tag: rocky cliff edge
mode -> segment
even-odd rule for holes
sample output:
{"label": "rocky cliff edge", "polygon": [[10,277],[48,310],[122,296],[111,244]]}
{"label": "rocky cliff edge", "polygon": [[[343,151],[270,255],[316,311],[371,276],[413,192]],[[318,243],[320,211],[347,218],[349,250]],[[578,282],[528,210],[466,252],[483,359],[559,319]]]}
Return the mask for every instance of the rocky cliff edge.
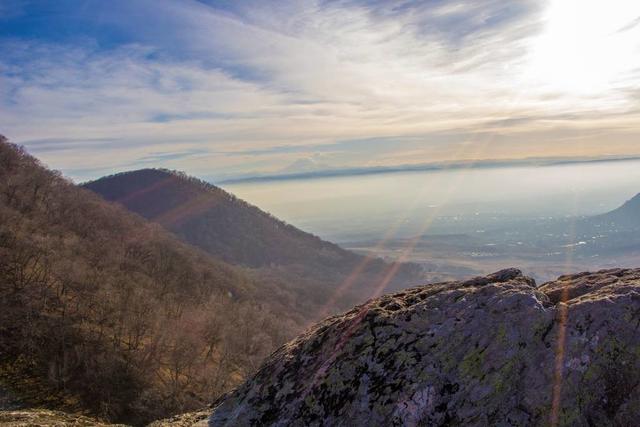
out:
{"label": "rocky cliff edge", "polygon": [[611,270],[567,276],[538,287],[518,270],[508,269],[483,278],[423,286],[375,299],[344,314],[327,319],[274,353],[255,376],[231,394],[216,407],[210,419],[211,426],[275,425],[280,426],[429,425],[525,426],[532,425],[640,425],[640,270]]}

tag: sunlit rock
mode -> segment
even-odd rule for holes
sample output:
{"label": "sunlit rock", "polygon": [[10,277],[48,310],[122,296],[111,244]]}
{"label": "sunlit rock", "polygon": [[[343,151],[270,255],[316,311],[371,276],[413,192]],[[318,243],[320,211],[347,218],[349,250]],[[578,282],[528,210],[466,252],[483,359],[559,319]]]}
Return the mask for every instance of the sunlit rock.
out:
{"label": "sunlit rock", "polygon": [[281,348],[268,359],[259,372],[216,407],[210,420],[212,426],[275,425],[284,426],[341,425],[639,425],[640,421],[640,300],[640,270],[613,270],[564,277],[539,287],[517,270],[509,269],[483,278],[423,286],[373,300],[342,315],[330,318]]}

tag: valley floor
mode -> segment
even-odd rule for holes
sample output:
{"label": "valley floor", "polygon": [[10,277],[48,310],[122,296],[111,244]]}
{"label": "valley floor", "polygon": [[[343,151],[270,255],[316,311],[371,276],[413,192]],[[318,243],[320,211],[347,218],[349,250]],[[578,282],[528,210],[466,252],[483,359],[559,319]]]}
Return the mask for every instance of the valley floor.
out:
{"label": "valley floor", "polygon": [[416,263],[422,266],[425,272],[425,282],[430,283],[451,280],[458,280],[491,273],[507,266],[516,266],[540,284],[554,279],[561,275],[590,270],[598,270],[618,267],[625,268],[633,268],[640,265],[640,242],[634,250],[633,245],[625,251],[618,251],[612,254],[584,254],[559,245],[555,250],[532,249],[525,247],[513,247],[516,245],[479,243],[457,235],[423,238],[413,249],[409,250],[411,243],[407,240],[401,239],[389,241],[382,248],[375,242],[354,242],[344,245],[349,249],[362,254],[381,257],[388,260],[402,259],[402,261]]}

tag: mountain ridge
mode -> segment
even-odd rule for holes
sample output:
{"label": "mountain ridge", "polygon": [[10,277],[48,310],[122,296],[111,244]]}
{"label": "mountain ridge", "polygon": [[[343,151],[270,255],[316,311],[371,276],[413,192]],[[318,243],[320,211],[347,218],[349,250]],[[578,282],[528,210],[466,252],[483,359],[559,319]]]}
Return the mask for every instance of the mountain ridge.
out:
{"label": "mountain ridge", "polygon": [[164,169],[142,169],[108,176],[83,184],[83,187],[95,192],[107,200],[117,203],[151,221],[156,222],[185,241],[229,263],[253,269],[258,277],[269,277],[299,288],[299,303],[311,301],[311,305],[316,305],[320,318],[335,310],[335,303],[342,309],[368,299],[380,282],[388,289],[397,289],[421,278],[421,270],[417,265],[389,262],[373,256],[366,257],[347,250],[288,224],[216,186],[183,173]]}
{"label": "mountain ridge", "polygon": [[[99,194],[107,200],[119,203],[131,210],[170,229],[180,235],[185,234],[179,226],[214,208],[240,208],[248,211],[249,220],[256,221],[267,220],[274,228],[283,230],[292,239],[306,239],[306,243],[311,243],[314,249],[335,251],[341,255],[351,254],[338,246],[288,224],[216,186],[199,179],[189,176],[183,172],[165,169],[149,168],[113,174],[81,185]],[[197,240],[197,233],[186,236],[197,245],[222,258],[235,263],[256,267],[275,262],[280,264],[293,263],[298,257],[298,253],[292,252],[279,255],[277,247],[272,257],[263,260],[251,255],[238,251],[230,255],[228,242],[237,232],[222,233],[222,228],[217,230],[216,237],[224,242],[217,248]],[[159,200],[155,197],[166,197],[170,195],[170,199]],[[244,218],[234,219],[244,221],[243,226],[248,223]],[[219,219],[220,215],[210,220]]]}

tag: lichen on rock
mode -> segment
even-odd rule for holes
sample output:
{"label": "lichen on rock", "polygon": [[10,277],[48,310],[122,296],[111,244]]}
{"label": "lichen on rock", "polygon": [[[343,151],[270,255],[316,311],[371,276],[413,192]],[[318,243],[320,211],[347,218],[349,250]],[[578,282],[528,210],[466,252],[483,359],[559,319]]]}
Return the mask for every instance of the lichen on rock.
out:
{"label": "lichen on rock", "polygon": [[327,319],[276,351],[254,377],[233,392],[214,409],[209,424],[215,427],[237,425],[313,426],[404,425],[408,426],[481,425],[525,426],[530,425],[640,425],[640,270],[611,270],[563,277],[539,287],[518,270],[508,269],[489,276],[465,281],[431,284],[375,299],[344,314]]}

